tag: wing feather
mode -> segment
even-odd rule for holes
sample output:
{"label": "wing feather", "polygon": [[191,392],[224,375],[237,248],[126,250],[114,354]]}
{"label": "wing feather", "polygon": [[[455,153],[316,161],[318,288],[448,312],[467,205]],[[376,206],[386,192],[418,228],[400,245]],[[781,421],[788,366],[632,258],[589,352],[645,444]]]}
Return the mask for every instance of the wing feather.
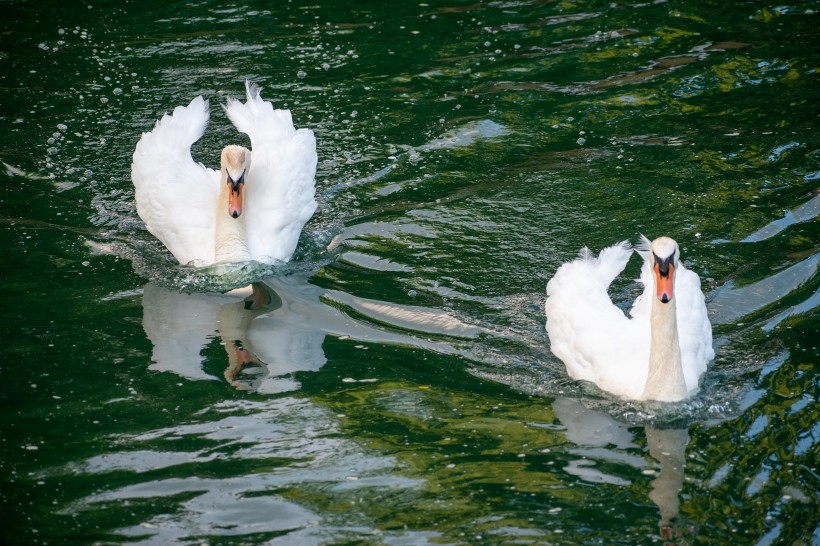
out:
{"label": "wing feather", "polygon": [[214,257],[215,235],[215,215],[219,191],[219,173],[193,161],[189,147],[203,135],[209,118],[207,102],[199,95],[189,105],[176,107],[171,115],[165,114],[151,131],[143,134],[133,154],[132,173],[138,214],[146,224],[147,229],[165,245],[182,265],[192,262],[212,263]]}
{"label": "wing feather", "polygon": [[274,109],[271,103],[262,99],[258,87],[246,81],[246,103],[230,98],[224,110],[237,129],[250,137],[252,147],[250,168],[246,185],[246,224],[249,250],[252,259],[263,262],[286,261],[290,259],[297,245],[302,228],[316,210],[315,191],[315,177],[317,158],[315,137],[309,129],[294,129],[290,110]]}
{"label": "wing feather", "polygon": [[[625,241],[602,250],[596,259],[588,251],[583,253],[574,261],[562,265],[548,284],[545,308],[547,321],[546,327],[552,352],[563,361],[571,378],[590,381],[611,392],[629,397],[641,395],[628,389],[635,384],[642,391],[648,369],[648,335],[642,336],[640,323],[625,316],[622,310],[613,304],[607,292],[609,285],[624,269],[632,253],[630,245]],[[645,358],[641,358],[641,353],[646,353]]]}
{"label": "wing feather", "polygon": [[690,391],[696,388],[700,376],[706,371],[707,363],[713,359],[715,355],[712,343],[712,330],[708,316],[699,276],[692,271],[679,264],[675,280],[675,290],[678,302],[677,313],[678,332],[681,351],[682,366],[687,387]]}

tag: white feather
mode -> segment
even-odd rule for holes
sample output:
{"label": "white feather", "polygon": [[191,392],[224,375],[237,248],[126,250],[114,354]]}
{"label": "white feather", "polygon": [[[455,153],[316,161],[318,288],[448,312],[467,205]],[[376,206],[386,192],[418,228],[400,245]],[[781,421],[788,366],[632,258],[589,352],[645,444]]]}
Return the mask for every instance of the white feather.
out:
{"label": "white feather", "polygon": [[228,203],[221,203],[222,178],[220,173],[194,162],[190,153],[190,146],[202,136],[208,121],[208,102],[197,96],[187,107],[177,107],[171,115],[164,115],[151,132],[143,134],[133,156],[132,173],[138,212],[150,232],[163,242],[181,264],[208,265],[218,259],[232,261],[254,260],[267,263],[289,260],[295,250],[302,228],[316,209],[314,180],[317,162],[316,143],[313,133],[307,129],[295,130],[289,110],[274,110],[270,103],[262,100],[257,86],[246,82],[246,103],[229,98],[225,111],[238,130],[249,135],[251,142],[250,165],[245,174],[243,213],[236,219],[216,216],[228,213]]}
{"label": "white feather", "polygon": [[182,265],[196,260],[207,264],[213,261],[215,245],[215,214],[219,192],[220,173],[193,161],[190,152],[190,146],[202,136],[208,121],[208,103],[199,95],[186,107],[177,107],[171,115],[165,114],[152,131],[143,134],[133,154],[132,173],[138,213],[149,231],[161,241]]}
{"label": "white feather", "polygon": [[[577,259],[561,266],[547,285],[546,328],[553,353],[564,362],[568,373],[574,379],[590,381],[606,391],[625,398],[638,400],[642,399],[648,376],[651,332],[650,317],[654,286],[648,259],[649,241],[644,237],[636,249],[644,260],[639,281],[644,285],[644,291],[635,301],[628,317],[613,304],[607,292],[609,285],[624,269],[631,255],[630,244],[623,242],[602,250],[597,259],[585,254]],[[676,314],[684,380],[690,394],[697,389],[698,379],[706,369],[706,363],[714,357],[710,326],[698,276],[678,263],[675,280]]]}
{"label": "white feather", "polygon": [[[311,130],[294,128],[289,110],[274,109],[271,103],[262,100],[259,87],[247,82],[246,87],[246,103],[230,99],[224,110],[237,129],[250,137],[252,146],[251,163],[246,191],[247,209],[245,218],[249,250],[252,259],[263,262],[270,262],[274,260],[289,260],[295,250],[302,228],[316,210],[314,178],[317,164],[316,141]],[[255,183],[262,180],[264,184]]]}

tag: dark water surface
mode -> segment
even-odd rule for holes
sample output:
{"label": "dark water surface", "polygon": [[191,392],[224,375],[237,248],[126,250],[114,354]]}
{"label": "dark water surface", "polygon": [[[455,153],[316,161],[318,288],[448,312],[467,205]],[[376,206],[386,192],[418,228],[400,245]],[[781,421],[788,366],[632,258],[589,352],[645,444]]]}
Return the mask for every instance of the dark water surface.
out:
{"label": "dark water surface", "polygon": [[[0,346],[0,542],[14,544],[659,544],[820,544],[818,364],[820,161],[820,2],[553,1],[443,2],[64,1],[0,1],[0,229],[4,286]],[[163,112],[202,94],[211,101],[212,122],[193,156],[214,168],[222,145],[243,142],[217,106],[242,93],[246,77],[264,86],[263,96],[292,111],[296,125],[313,129],[319,142],[318,211],[306,228],[293,263],[269,269],[239,268],[222,277],[179,268],[136,216],[129,168],[135,142]],[[567,378],[544,333],[544,286],[557,267],[586,245],[594,249],[640,235],[676,237],[686,263],[702,277],[714,329],[716,356],[695,399],[671,406],[621,402]],[[245,312],[234,289],[265,276],[274,304],[258,312]],[[613,300],[626,307],[636,294],[637,258],[612,288]],[[250,350],[256,362],[239,370],[235,346]]]}

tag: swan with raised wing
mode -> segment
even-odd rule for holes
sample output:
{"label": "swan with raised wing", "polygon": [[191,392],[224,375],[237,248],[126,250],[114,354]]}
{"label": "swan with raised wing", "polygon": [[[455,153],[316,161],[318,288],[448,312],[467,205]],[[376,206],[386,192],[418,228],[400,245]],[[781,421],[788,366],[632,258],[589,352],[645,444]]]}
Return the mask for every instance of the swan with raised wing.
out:
{"label": "swan with raised wing", "polygon": [[607,292],[609,285],[624,269],[632,253],[631,245],[625,241],[602,250],[596,259],[585,246],[576,260],[562,265],[547,285],[546,328],[553,353],[565,364],[568,374],[574,379],[590,381],[603,390],[624,398],[635,400],[680,401],[696,392],[700,376],[705,372],[707,363],[714,357],[711,328],[698,275],[686,268],[680,261],[678,244],[667,236],[650,241],[643,237],[636,251],[644,258],[640,279],[645,288],[630,309],[630,319],[611,300]]}
{"label": "swan with raised wing", "polygon": [[295,250],[302,229],[317,207],[315,199],[316,141],[310,129],[294,129],[290,110],[274,109],[271,103],[262,99],[258,87],[246,81],[246,102],[229,98],[224,110],[236,128],[250,137],[251,149],[231,144],[222,150],[220,171],[216,171],[194,161],[191,156],[191,145],[202,136],[209,119],[208,102],[201,96],[163,116],[152,131],[143,134],[133,155],[132,174],[138,213],[151,233],[161,241],[182,265],[204,266],[216,263],[254,261],[269,263],[289,260]]}

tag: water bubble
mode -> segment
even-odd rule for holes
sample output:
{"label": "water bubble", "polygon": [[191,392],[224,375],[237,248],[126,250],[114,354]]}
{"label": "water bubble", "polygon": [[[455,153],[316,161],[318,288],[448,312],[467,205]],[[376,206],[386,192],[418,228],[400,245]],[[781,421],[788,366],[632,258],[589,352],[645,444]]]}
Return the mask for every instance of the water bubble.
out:
{"label": "water bubble", "polygon": [[585,138],[581,137],[577,139],[577,143],[582,146],[585,144],[586,140]]}
{"label": "water bubble", "polygon": [[117,88],[113,89],[113,95],[118,95],[122,94],[123,90],[121,88]]}
{"label": "water bubble", "polygon": [[301,79],[303,79],[308,75],[303,70],[299,70],[297,73],[297,77]]}
{"label": "water bubble", "polygon": [[321,66],[322,69],[326,71],[329,70],[330,66],[328,63],[323,63]]}
{"label": "water bubble", "polygon": [[100,100],[100,102],[104,104],[109,102],[109,99],[106,97],[101,97]]}

